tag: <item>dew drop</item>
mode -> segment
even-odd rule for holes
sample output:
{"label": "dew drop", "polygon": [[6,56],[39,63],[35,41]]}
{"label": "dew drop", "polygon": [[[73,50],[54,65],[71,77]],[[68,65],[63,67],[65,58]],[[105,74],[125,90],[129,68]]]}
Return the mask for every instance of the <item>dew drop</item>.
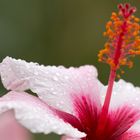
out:
{"label": "dew drop", "polygon": [[63,77],[67,80],[70,78],[67,76]]}
{"label": "dew drop", "polygon": [[54,81],[58,81],[58,79],[55,75],[53,78]]}
{"label": "dew drop", "polygon": [[56,92],[52,92],[53,96],[54,95],[58,94]]}
{"label": "dew drop", "polygon": [[36,71],[33,73],[36,75],[38,75],[38,72]]}
{"label": "dew drop", "polygon": [[60,76],[60,73],[57,72],[56,75],[59,76]]}

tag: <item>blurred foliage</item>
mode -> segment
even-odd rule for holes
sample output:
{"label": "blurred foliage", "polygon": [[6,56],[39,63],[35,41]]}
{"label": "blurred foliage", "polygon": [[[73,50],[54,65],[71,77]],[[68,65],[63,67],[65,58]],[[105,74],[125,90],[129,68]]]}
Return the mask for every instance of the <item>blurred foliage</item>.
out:
{"label": "blurred foliage", "polygon": [[[101,35],[105,30],[105,25],[107,21],[108,21],[112,11],[116,11],[118,3],[130,2],[132,5],[136,6],[138,10],[136,14],[140,18],[140,1],[138,0],[84,0],[11,0],[0,0],[0,61],[7,55],[15,58],[19,58],[40,63],[47,65],[57,65],[74,66],[78,66],[86,64],[90,64],[95,65],[98,69],[99,74],[99,78],[103,83],[107,83],[109,71],[109,67],[104,64],[97,63],[97,54],[99,50],[103,47],[106,39]],[[140,56],[135,60],[135,64],[134,69],[126,70],[126,74],[122,76],[122,78],[133,83],[138,86],[140,86],[140,79],[138,75],[140,69],[139,65],[140,61]],[[60,138],[53,135],[46,136],[35,134],[35,140],[55,139],[57,140]]]}

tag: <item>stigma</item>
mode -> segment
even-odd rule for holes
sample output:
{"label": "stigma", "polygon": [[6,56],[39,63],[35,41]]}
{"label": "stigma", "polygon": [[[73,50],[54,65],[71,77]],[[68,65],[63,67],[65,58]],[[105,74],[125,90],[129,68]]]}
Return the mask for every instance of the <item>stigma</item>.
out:
{"label": "stigma", "polygon": [[[136,9],[137,8],[130,6],[132,5],[125,3],[127,4],[119,4],[118,7],[119,11],[118,13],[114,12],[113,12],[111,16],[111,20],[107,22],[106,27],[106,32],[104,32],[104,36],[108,37],[108,41],[105,44],[105,48],[101,50],[100,51],[98,55],[98,59],[101,63],[102,62],[109,64],[112,70],[115,70],[120,69],[120,66],[128,66],[130,69],[133,65],[133,63],[132,58],[136,55],[140,55],[140,24],[139,26],[140,19],[134,16],[133,14],[135,13]],[[121,73],[124,73],[124,71],[121,71]]]}

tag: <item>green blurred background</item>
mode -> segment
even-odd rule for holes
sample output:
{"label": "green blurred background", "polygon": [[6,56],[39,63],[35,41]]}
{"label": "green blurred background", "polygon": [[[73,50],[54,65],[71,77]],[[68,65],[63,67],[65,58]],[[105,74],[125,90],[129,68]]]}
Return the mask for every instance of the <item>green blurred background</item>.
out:
{"label": "green blurred background", "polygon": [[[138,8],[136,15],[140,17],[140,0],[0,0],[0,61],[6,56],[10,56],[16,58],[20,58],[29,61],[37,62],[41,64],[50,65],[78,66],[86,64],[90,64],[95,65],[98,69],[99,75],[99,79],[105,84],[107,83],[109,72],[109,67],[104,64],[98,63],[97,58],[97,54],[100,49],[103,48],[106,39],[101,35],[105,30],[105,25],[107,21],[108,21],[112,11],[116,11],[117,4],[120,3],[129,2]],[[140,76],[138,76],[140,71],[140,57],[136,57],[134,68],[126,71],[122,78],[133,83],[138,86],[140,86]],[[36,134],[34,136],[34,140],[41,140],[52,139],[57,140],[60,138],[54,134],[46,135],[48,136]],[[2,94],[4,89],[1,85],[1,92]]]}

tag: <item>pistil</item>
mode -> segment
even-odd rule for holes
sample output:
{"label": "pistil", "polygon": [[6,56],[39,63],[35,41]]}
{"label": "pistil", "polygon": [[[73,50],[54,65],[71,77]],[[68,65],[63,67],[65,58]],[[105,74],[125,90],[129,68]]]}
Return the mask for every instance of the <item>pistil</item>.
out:
{"label": "pistil", "polygon": [[103,34],[108,37],[108,43],[105,44],[105,49],[101,50],[98,55],[99,59],[99,61],[104,62],[110,65],[110,73],[108,82],[108,86],[105,99],[100,116],[97,129],[98,135],[100,135],[102,140],[102,131],[105,129],[106,123],[108,116],[109,108],[111,100],[113,85],[117,74],[116,73],[119,68],[120,70],[120,66],[122,66],[127,65],[129,68],[132,67],[133,62],[130,59],[130,57],[134,57],[136,55],[140,54],[140,38],[139,33],[140,27],[138,23],[139,21],[140,20],[132,15],[136,10],[136,7],[132,7],[128,4],[123,4],[125,5],[120,4],[118,7],[119,9],[119,13],[117,14],[113,12],[111,17],[111,21],[108,22],[106,26],[107,31]]}
{"label": "pistil", "polygon": [[121,25],[122,31],[119,36],[118,38],[117,45],[114,56],[114,61],[112,66],[111,64],[110,70],[111,68],[108,82],[108,86],[105,99],[102,110],[102,114],[103,116],[107,116],[108,112],[111,99],[112,92],[113,86],[115,80],[117,68],[119,67],[119,60],[121,56],[122,51],[123,39],[126,32],[127,24],[126,20],[124,20],[122,27]]}

